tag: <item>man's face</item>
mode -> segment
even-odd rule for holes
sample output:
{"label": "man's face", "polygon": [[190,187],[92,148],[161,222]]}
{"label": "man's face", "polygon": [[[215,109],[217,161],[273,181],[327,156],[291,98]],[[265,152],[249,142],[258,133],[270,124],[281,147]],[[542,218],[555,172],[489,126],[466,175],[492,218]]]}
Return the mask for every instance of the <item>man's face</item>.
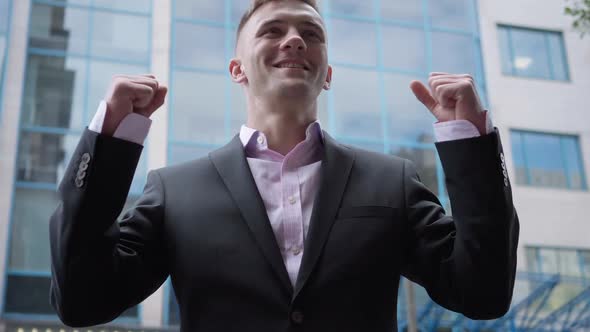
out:
{"label": "man's face", "polygon": [[258,9],[250,18],[241,32],[237,46],[237,57],[231,63],[239,64],[243,74],[242,80],[235,80],[234,70],[231,70],[235,81],[245,84],[249,94],[261,99],[277,97],[286,98],[317,98],[323,88],[328,89],[331,76],[331,69],[328,64],[327,59],[326,32],[320,15],[309,5],[297,0],[269,2]]}

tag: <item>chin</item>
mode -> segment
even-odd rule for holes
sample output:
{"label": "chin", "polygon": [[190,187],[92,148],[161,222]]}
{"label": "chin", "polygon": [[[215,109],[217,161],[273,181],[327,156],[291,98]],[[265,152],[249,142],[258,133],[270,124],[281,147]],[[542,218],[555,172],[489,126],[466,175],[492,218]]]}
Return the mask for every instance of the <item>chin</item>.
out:
{"label": "chin", "polygon": [[272,94],[276,95],[283,98],[303,98],[307,99],[313,96],[313,92],[310,86],[306,84],[298,82],[298,83],[293,82],[293,84],[277,84],[275,87],[274,85]]}

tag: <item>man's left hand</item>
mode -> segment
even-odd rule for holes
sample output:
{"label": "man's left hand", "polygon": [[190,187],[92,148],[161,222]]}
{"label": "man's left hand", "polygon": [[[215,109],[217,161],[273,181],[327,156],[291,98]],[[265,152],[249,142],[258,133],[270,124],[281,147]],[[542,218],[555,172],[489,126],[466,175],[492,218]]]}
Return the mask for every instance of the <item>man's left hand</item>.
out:
{"label": "man's left hand", "polygon": [[430,87],[430,91],[419,81],[415,80],[411,82],[410,87],[417,99],[425,105],[440,122],[455,120],[467,120],[476,126],[481,135],[486,135],[486,115],[477,92],[474,80],[470,75],[460,75],[435,72],[430,74],[428,82]]}

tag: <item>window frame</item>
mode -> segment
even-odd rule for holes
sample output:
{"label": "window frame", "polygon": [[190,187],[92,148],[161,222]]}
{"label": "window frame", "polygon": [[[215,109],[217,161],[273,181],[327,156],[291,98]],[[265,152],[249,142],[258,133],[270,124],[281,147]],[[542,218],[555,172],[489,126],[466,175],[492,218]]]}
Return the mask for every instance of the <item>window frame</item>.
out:
{"label": "window frame", "polygon": [[[543,29],[504,24],[501,23],[496,26],[498,49],[500,53],[500,65],[502,74],[506,76],[530,79],[536,79],[570,83],[571,77],[567,49],[563,32],[558,30]],[[513,30],[537,33],[542,34],[544,41],[545,54],[548,60],[546,65],[549,72],[549,77],[537,75],[524,75],[518,74],[516,67],[514,65],[514,48],[512,38],[512,34]],[[562,56],[562,65],[564,70],[565,78],[556,78],[555,71],[556,65],[552,56],[549,43],[549,35],[554,35],[558,36],[560,43],[560,48]],[[508,49],[505,51],[499,37],[503,30],[507,33],[506,42]],[[507,55],[510,60],[509,64],[503,63],[504,55]],[[505,70],[506,66],[510,66],[510,73]]]}
{"label": "window frame", "polygon": [[[579,135],[535,131],[512,128],[510,130],[510,135],[513,160],[516,153],[519,153],[523,160],[523,166],[525,173],[524,179],[517,179],[518,185],[529,187],[550,189],[578,191],[584,192],[588,191],[588,184],[585,172],[585,163],[583,151]],[[527,155],[525,135],[527,134],[542,135],[552,137],[559,139],[561,161],[566,180],[566,187],[553,187],[534,184],[531,177]],[[573,139],[576,145],[577,151],[576,159],[580,170],[580,176],[581,188],[572,188],[572,182],[570,174],[567,167],[567,162],[564,153],[564,139]],[[520,135],[521,147],[521,151],[514,150],[514,145],[512,141],[512,137],[517,134]],[[515,175],[518,176],[516,170],[516,165],[514,165]],[[523,180],[523,183],[518,183],[518,180]]]}

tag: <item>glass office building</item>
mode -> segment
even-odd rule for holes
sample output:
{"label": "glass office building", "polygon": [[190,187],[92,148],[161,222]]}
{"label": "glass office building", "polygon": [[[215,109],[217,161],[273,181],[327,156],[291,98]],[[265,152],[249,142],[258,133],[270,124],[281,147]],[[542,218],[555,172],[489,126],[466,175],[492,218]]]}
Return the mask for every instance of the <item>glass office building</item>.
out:
{"label": "glass office building", "polygon": [[[114,75],[153,73],[170,88],[166,104],[157,112],[136,173],[126,207],[130,207],[142,190],[148,170],[201,157],[231,140],[247,117],[242,89],[230,80],[227,67],[234,53],[236,27],[250,0],[0,0],[0,271],[0,331],[30,331],[62,328],[48,301],[50,273],[48,219],[57,204],[56,190],[83,129],[89,124]],[[410,159],[417,165],[421,178],[450,211],[442,168],[434,147],[433,117],[416,99],[408,87],[412,80],[426,81],[430,72],[466,73],[474,76],[481,99],[501,131],[518,207],[527,211],[558,191],[577,221],[584,218],[582,205],[590,201],[587,183],[590,119],[587,115],[571,114],[572,123],[541,122],[557,103],[547,94],[537,91],[534,98],[541,99],[533,125],[511,113],[529,115],[526,105],[504,88],[516,81],[523,92],[531,86],[558,84],[576,98],[590,83],[571,71],[590,72],[590,67],[571,55],[584,46],[564,27],[560,30],[542,20],[525,21],[526,8],[515,9],[521,16],[502,15],[506,3],[487,0],[320,0],[320,6],[328,32],[329,60],[334,69],[332,90],[321,94],[318,105],[321,126],[340,142]],[[418,318],[422,328],[483,328],[501,330],[511,323],[537,325],[571,307],[582,321],[588,314],[579,307],[590,300],[590,260],[590,235],[586,244],[578,235],[590,226],[572,221],[573,227],[556,239],[547,231],[526,231],[519,252],[519,274],[512,311],[504,319],[479,324],[441,309],[417,287]],[[152,297],[128,310],[104,330],[176,330],[180,318],[169,280]],[[527,212],[520,216],[523,227],[535,227],[535,218],[556,218],[560,213]],[[401,286],[398,314],[401,328],[405,327],[405,294]],[[539,304],[536,317],[523,317],[523,310]],[[518,109],[508,110],[510,103],[520,105]]]}

